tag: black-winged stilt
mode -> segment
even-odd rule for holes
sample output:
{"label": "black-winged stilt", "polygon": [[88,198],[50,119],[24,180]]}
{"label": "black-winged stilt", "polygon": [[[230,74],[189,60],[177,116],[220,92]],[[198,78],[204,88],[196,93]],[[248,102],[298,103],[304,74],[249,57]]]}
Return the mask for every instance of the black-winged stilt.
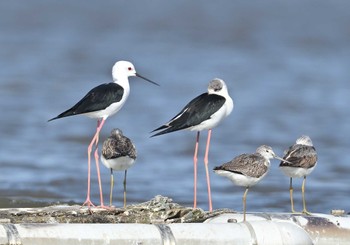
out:
{"label": "black-winged stilt", "polygon": [[225,118],[231,113],[234,106],[233,101],[228,92],[225,82],[220,79],[216,78],[209,82],[208,92],[201,94],[188,103],[180,112],[167,123],[152,131],[153,132],[163,130],[151,136],[156,136],[180,130],[187,129],[193,131],[197,131],[196,141],[194,155],[194,208],[196,208],[197,202],[196,196],[197,184],[197,159],[200,130],[208,130],[208,134],[204,160],[207,182],[209,205],[209,211],[212,211],[212,204],[210,186],[210,180],[208,166],[208,157],[211,134],[212,129],[215,127]]}
{"label": "black-winged stilt", "polygon": [[317,162],[317,154],[310,137],[306,135],[304,135],[297,139],[295,144],[289,147],[289,149],[285,151],[285,155],[282,160],[280,164],[280,170],[286,175],[290,178],[290,193],[291,209],[293,213],[295,212],[293,199],[293,195],[292,178],[298,178],[303,177],[302,189],[303,213],[309,214],[306,208],[305,193],[305,188],[306,176],[312,172],[316,166]]}
{"label": "black-winged stilt", "polygon": [[50,121],[61,118],[80,114],[97,119],[97,128],[94,136],[88,147],[88,183],[87,196],[86,200],[83,204],[89,207],[93,204],[90,199],[90,178],[91,154],[94,143],[96,147],[94,154],[96,163],[98,178],[100,195],[101,207],[105,207],[103,201],[101,181],[98,160],[98,148],[99,134],[107,118],[116,113],[122,108],[128,97],[130,92],[130,89],[128,77],[136,76],[156,85],[158,84],[142,76],[137,73],[133,64],[127,61],[118,61],[113,65],[112,72],[113,82],[102,84],[92,89],[77,103],[71,108],[67,110],[55,117],[49,120]]}

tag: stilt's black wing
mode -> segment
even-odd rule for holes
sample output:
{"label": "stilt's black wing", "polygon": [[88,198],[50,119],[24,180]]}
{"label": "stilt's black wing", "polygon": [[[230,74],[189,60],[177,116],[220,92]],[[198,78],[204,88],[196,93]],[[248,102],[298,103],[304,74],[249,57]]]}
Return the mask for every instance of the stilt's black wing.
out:
{"label": "stilt's black wing", "polygon": [[58,115],[58,116],[51,119],[49,121],[69,116],[87,113],[102,110],[106,108],[113,103],[120,101],[122,99],[124,91],[123,87],[115,83],[105,83],[107,84],[102,84],[96,87],[91,90],[77,103],[73,107]]}
{"label": "stilt's black wing", "polygon": [[158,131],[164,129],[164,130],[153,135],[152,137],[188,128],[197,125],[206,120],[210,119],[210,117],[222,107],[226,100],[224,97],[214,94],[203,93],[191,101],[174,117],[167,123],[152,131],[153,132]]}

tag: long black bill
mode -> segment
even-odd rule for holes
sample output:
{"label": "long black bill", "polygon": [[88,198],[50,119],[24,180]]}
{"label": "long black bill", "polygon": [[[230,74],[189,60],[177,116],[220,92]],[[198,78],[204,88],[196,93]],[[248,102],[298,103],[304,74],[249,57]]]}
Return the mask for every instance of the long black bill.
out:
{"label": "long black bill", "polygon": [[148,79],[142,76],[137,73],[135,75],[138,77],[143,79],[155,85],[160,86],[159,84]]}

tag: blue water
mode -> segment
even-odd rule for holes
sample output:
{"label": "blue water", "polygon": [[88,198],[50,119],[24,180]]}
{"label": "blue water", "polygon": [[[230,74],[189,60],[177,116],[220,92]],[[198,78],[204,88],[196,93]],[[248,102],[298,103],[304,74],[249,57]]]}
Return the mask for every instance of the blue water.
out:
{"label": "blue water", "polygon": [[[95,132],[96,121],[82,116],[67,118],[48,123],[47,120],[72,106],[94,86],[111,80],[111,68],[117,60],[130,60],[135,64],[137,72],[161,84],[159,88],[136,78],[131,78],[131,94],[123,109],[116,115],[108,119],[101,135],[101,140],[105,139],[113,127],[120,127],[134,142],[138,151],[138,162],[128,171],[128,203],[135,203],[147,200],[158,194],[168,196],[183,205],[191,205],[193,196],[193,170],[192,157],[196,133],[187,131],[151,138],[149,132],[175,115],[189,100],[206,91],[208,82],[215,77],[224,78],[236,105],[231,115],[213,131],[210,153],[210,169],[230,160],[238,154],[253,152],[261,144],[271,145],[278,156],[302,134],[310,135],[319,154],[319,162],[313,173],[307,178],[306,197],[310,212],[328,212],[332,209],[344,209],[349,212],[350,134],[350,68],[350,1],[296,1],[282,2],[277,0],[259,1],[178,1],[170,3],[158,0],[144,2],[136,1],[54,1],[46,2],[33,0],[29,2],[0,1],[0,102],[2,114],[0,118],[0,197],[18,201],[24,200],[56,202],[84,202],[86,195],[87,161],[87,146]],[[273,161],[270,172],[263,181],[251,189],[248,195],[248,211],[289,211],[289,179],[278,170],[279,161]],[[241,210],[242,188],[234,186],[230,181],[211,173],[214,208],[229,208]],[[208,210],[204,167],[201,163],[205,144],[206,132],[201,134],[198,194],[199,207]],[[122,174],[118,173],[116,178],[115,205],[122,206]],[[109,170],[102,167],[103,185],[106,203],[109,189]],[[296,209],[301,209],[300,179],[294,180]],[[99,203],[95,169],[93,165],[92,197],[95,204]]]}

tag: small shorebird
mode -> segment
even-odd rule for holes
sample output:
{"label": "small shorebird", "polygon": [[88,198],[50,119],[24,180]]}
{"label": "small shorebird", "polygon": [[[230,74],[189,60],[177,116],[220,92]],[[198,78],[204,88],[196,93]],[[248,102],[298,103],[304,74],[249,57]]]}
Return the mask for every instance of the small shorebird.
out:
{"label": "small shorebird", "polygon": [[180,130],[186,129],[197,132],[194,155],[194,208],[196,208],[197,202],[196,198],[197,184],[197,160],[200,130],[208,130],[208,134],[204,160],[207,182],[209,205],[209,211],[212,211],[212,204],[210,186],[210,180],[208,166],[208,157],[211,134],[212,128],[216,127],[218,124],[232,112],[234,106],[233,101],[228,92],[225,82],[220,79],[216,78],[209,82],[208,92],[201,94],[188,103],[180,112],[167,123],[152,131],[153,132],[163,130],[151,136],[156,136]]}
{"label": "small shorebird", "polygon": [[100,196],[101,207],[105,207],[103,201],[102,190],[99,167],[98,158],[99,158],[98,151],[99,134],[107,118],[116,113],[122,108],[128,97],[130,92],[130,89],[128,77],[136,76],[156,85],[158,84],[138,74],[135,69],[133,64],[127,61],[118,61],[113,65],[112,72],[113,82],[102,84],[92,89],[78,102],[74,106],[55,117],[49,120],[50,121],[61,118],[70,116],[79,115],[81,114],[89,117],[97,119],[97,127],[96,132],[88,147],[88,182],[87,197],[83,205],[94,206],[90,199],[90,182],[91,154],[93,145],[95,144],[95,150],[94,155],[96,163],[98,177]]}
{"label": "small shorebird", "polygon": [[119,129],[113,129],[111,132],[111,136],[106,139],[103,144],[101,156],[101,161],[106,167],[110,169],[111,173],[110,199],[110,205],[112,208],[112,201],[113,189],[114,183],[113,170],[120,171],[124,171],[124,183],[123,181],[124,189],[124,209],[126,206],[126,183],[127,169],[132,166],[135,162],[137,156],[135,147],[131,140],[127,137],[123,135],[122,131]]}
{"label": "small shorebird", "polygon": [[246,198],[249,188],[253,186],[259,182],[263,178],[264,178],[268,171],[270,166],[270,159],[274,158],[284,160],[275,154],[270,146],[263,145],[258,147],[255,153],[251,154],[242,154],[234,158],[230,161],[220,166],[214,168],[214,172],[219,175],[223,176],[227,178],[237,185],[246,187],[243,197],[243,212],[244,216],[243,221],[247,220],[246,219]]}
{"label": "small shorebird", "polygon": [[305,188],[306,176],[312,172],[316,166],[317,162],[317,154],[310,137],[305,134],[296,140],[296,144],[290,146],[288,150],[285,151],[285,155],[282,160],[280,164],[280,170],[286,175],[290,178],[290,192],[291,210],[294,214],[295,212],[293,198],[292,178],[297,178],[303,177],[302,189],[303,213],[310,214],[306,209],[305,192]]}

